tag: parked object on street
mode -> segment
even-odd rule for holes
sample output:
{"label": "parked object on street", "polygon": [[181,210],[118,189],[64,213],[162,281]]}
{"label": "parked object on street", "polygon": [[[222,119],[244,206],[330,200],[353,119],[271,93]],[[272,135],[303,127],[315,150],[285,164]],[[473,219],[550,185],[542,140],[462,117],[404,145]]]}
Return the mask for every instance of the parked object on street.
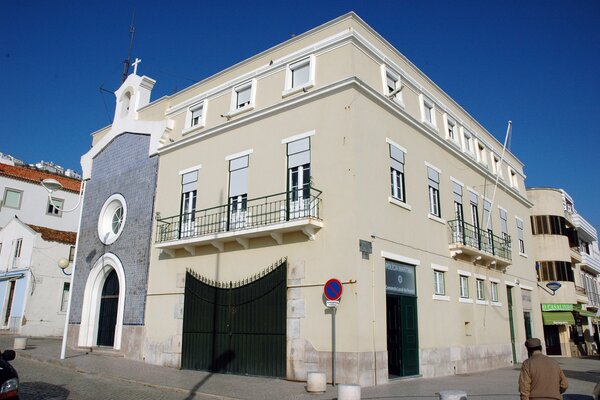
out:
{"label": "parked object on street", "polygon": [[17,372],[9,362],[15,359],[15,350],[5,350],[0,356],[0,398],[5,399],[18,398],[18,394],[19,380]]}

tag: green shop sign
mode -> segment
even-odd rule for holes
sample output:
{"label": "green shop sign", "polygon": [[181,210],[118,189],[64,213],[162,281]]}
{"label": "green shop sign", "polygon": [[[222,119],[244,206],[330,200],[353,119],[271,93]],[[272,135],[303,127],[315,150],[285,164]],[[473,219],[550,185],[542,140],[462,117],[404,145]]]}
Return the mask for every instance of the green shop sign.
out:
{"label": "green shop sign", "polygon": [[569,304],[551,303],[541,304],[542,308],[542,311],[573,311],[573,304]]}

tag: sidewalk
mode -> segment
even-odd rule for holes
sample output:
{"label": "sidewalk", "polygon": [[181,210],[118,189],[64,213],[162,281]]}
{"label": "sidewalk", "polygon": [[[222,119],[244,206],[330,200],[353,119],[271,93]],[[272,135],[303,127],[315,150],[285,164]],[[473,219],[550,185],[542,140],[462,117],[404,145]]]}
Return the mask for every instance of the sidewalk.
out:
{"label": "sidewalk", "polygon": [[[157,366],[97,352],[87,353],[68,349],[65,360],[60,360],[61,340],[53,338],[28,338],[28,347],[24,350],[17,350],[17,357],[23,357],[74,369],[80,372],[140,383],[150,386],[170,389],[189,395],[196,393],[211,396],[220,399],[244,399],[251,400],[282,399],[305,400],[336,399],[337,389],[329,385],[326,393],[318,394],[306,393],[305,382],[294,382],[278,379],[217,374],[199,371],[181,370]],[[520,366],[506,368],[476,373],[437,378],[417,378],[396,380],[384,385],[361,388],[362,399],[438,399],[437,391],[454,389],[466,391],[469,399],[502,400],[519,400],[517,382]],[[569,380],[569,388],[564,396],[564,400],[593,400],[591,395],[595,385],[600,379],[600,358],[556,358]],[[13,348],[14,335],[0,335],[0,349]]]}

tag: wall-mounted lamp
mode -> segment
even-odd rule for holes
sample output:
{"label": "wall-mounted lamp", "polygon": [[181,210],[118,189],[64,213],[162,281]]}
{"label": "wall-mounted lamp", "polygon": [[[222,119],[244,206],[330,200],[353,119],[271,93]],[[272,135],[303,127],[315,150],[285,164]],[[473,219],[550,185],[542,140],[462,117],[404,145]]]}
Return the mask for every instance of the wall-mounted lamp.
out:
{"label": "wall-mounted lamp", "polygon": [[52,193],[63,189],[63,185],[58,181],[54,179],[50,178],[48,179],[44,179],[41,184],[48,192],[48,196],[50,204],[55,208],[61,212],[65,212],[66,213],[74,211],[78,207],[82,199],[81,192],[79,197],[78,202],[72,209],[68,210],[62,209],[57,206],[53,201],[52,197]]}
{"label": "wall-mounted lamp", "polygon": [[68,259],[64,258],[60,258],[57,263],[57,264],[59,268],[63,273],[64,274],[68,276],[73,275],[70,273],[65,272],[65,269],[68,267],[70,263]]}

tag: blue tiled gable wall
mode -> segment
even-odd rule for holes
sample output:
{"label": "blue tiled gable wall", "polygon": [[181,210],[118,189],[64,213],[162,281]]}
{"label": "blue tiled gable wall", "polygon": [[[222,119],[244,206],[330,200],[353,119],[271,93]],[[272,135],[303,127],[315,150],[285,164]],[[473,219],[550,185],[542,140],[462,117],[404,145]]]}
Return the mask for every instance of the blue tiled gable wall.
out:
{"label": "blue tiled gable wall", "polygon": [[[70,323],[81,323],[83,296],[89,272],[103,253],[111,252],[119,258],[124,268],[126,283],[124,325],[139,325],[144,323],[144,317],[153,214],[153,207],[157,176],[158,156],[148,157],[150,135],[125,133],[117,137],[94,158],[91,178],[86,184],[76,269],[74,277]],[[99,215],[103,205],[108,197],[116,193],[121,194],[125,199],[127,207],[127,220],[120,236],[112,245],[104,245],[99,239],[97,229]]]}

